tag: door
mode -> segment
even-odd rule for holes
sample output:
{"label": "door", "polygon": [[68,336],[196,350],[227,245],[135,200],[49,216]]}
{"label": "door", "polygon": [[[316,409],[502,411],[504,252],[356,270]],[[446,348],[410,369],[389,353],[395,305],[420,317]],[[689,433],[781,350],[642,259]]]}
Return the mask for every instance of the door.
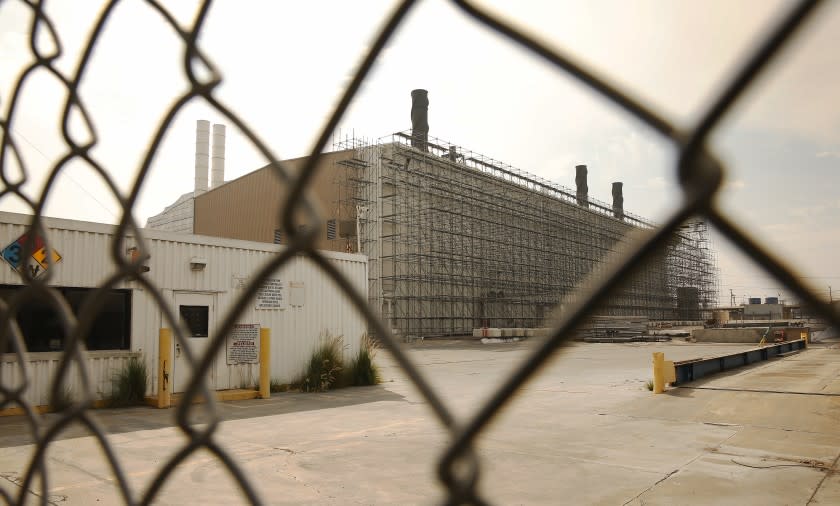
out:
{"label": "door", "polygon": [[[188,346],[196,362],[200,361],[208,349],[208,344],[213,333],[215,320],[214,308],[215,296],[211,294],[180,292],[175,292],[176,313],[180,316],[181,321],[188,330],[188,334],[184,336],[186,343],[182,343],[173,335],[173,383],[172,392],[177,393],[185,391],[192,377],[192,369],[182,349],[184,345]],[[215,364],[211,364],[206,381],[210,390],[215,390]]]}

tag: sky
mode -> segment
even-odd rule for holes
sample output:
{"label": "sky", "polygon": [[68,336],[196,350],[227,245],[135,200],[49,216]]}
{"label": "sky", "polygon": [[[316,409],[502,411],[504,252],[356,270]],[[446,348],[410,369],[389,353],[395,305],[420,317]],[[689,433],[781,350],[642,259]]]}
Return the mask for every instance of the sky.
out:
{"label": "sky", "polygon": [[[373,140],[410,128],[410,90],[428,89],[430,134],[572,188],[575,164],[588,165],[590,195],[609,203],[611,182],[624,181],[625,209],[658,222],[680,202],[672,148],[654,132],[574,80],[471,20],[443,0],[420,1],[380,58],[333,137],[354,136]],[[717,203],[756,239],[789,264],[823,297],[840,291],[840,268],[836,260],[840,239],[840,125],[840,3],[829,2],[737,105],[713,136],[711,146],[729,170]],[[631,95],[682,127],[691,127],[763,35],[793,3],[772,0],[683,2],[645,0],[601,2],[482,2],[509,20],[629,91]],[[384,0],[287,2],[219,0],[213,3],[198,43],[225,77],[215,96],[237,113],[281,159],[306,155],[394,2]],[[117,6],[93,54],[80,89],[99,140],[91,154],[105,166],[122,192],[130,188],[158,124],[175,99],[189,88],[183,72],[183,44],[146,2],[125,0]],[[66,92],[53,76],[41,70],[27,79],[14,114],[12,131],[25,159],[28,196],[39,195],[50,167],[67,151],[59,130]],[[155,156],[133,214],[141,224],[193,188],[195,121],[228,122],[200,99],[182,108]],[[122,210],[100,177],[83,162],[71,162],[62,171],[46,205],[45,215],[108,223],[118,222]],[[29,48],[30,10],[19,0],[0,1],[0,116],[7,118],[16,80],[33,58]],[[720,274],[721,303],[752,297],[778,296],[793,300],[783,286],[760,271],[718,234],[712,233]],[[67,75],[73,74],[101,5],[88,0],[75,2],[47,2],[46,10],[55,24],[63,51],[55,66]],[[267,163],[240,132],[228,123],[226,153],[226,180],[234,179]],[[198,1],[164,2],[183,27],[192,25]],[[0,198],[0,211],[29,212],[18,198]],[[89,135],[82,121],[71,121],[71,134],[81,139]],[[22,170],[10,159],[2,170],[15,181]],[[38,47],[53,43],[44,35]]]}

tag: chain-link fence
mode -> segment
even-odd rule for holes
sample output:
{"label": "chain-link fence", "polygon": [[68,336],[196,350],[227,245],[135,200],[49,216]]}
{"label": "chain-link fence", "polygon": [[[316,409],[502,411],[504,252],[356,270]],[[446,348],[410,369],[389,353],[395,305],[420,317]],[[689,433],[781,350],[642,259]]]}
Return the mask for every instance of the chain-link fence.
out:
{"label": "chain-link fence", "polygon": [[[207,411],[213,413],[212,398],[202,380],[238,318],[266,278],[297,255],[306,254],[346,294],[424,398],[449,436],[449,445],[437,464],[439,479],[447,489],[447,504],[488,504],[477,488],[481,466],[473,445],[494,417],[564,344],[574,328],[580,324],[690,217],[701,216],[817,313],[840,328],[840,317],[790,270],[714,204],[725,170],[706,144],[726,113],[812,15],[821,2],[799,1],[761,42],[693,128],[683,130],[568,56],[546,46],[530,34],[513,28],[508,21],[466,1],[453,1],[461,11],[511,43],[526,48],[546,64],[561,69],[636,117],[672,143],[679,153],[676,169],[683,192],[681,204],[659,227],[640,240],[623,257],[612,260],[607,275],[589,285],[553,331],[503,383],[484,406],[466,419],[456,419],[448,403],[429,383],[367,301],[314,246],[317,230],[297,228],[291,218],[296,213],[306,213],[312,223],[323,223],[305,192],[313,180],[322,151],[388,42],[418,1],[404,0],[388,16],[365,57],[319,135],[303,171],[288,171],[258,134],[215,96],[222,77],[197,42],[211,4],[204,1],[192,27],[184,29],[159,1],[147,0],[183,42],[183,71],[191,86],[165,113],[132,188],[126,193],[119,191],[109,171],[90,154],[98,139],[78,88],[117,2],[108,2],[93,26],[76,70],[68,75],[53,65],[62,52],[61,41],[41,1],[21,0],[34,14],[30,32],[31,63],[19,77],[0,121],[3,139],[0,160],[3,199],[20,198],[32,209],[30,232],[49,241],[41,215],[57,177],[71,161],[84,161],[104,180],[123,210],[110,252],[118,271],[103,283],[76,316],[57,289],[49,287],[50,273],[37,277],[22,269],[24,287],[8,302],[0,301],[0,349],[13,353],[22,366],[27,348],[14,316],[22,305],[35,298],[45,301],[59,316],[67,339],[61,365],[52,384],[52,398],[61,396],[62,380],[74,366],[81,372],[85,393],[56,418],[45,419],[23,396],[32,379],[26,378],[17,385],[0,384],[0,409],[19,405],[36,442],[36,451],[21,476],[19,496],[0,490],[6,503],[23,503],[30,488],[38,482],[44,504],[51,481],[45,465],[45,452],[61,431],[77,422],[94,434],[114,472],[115,482],[126,504],[147,504],[153,501],[178,465],[201,448],[210,451],[225,465],[251,503],[260,503],[255,488],[236,461],[217,443],[218,417],[198,428],[191,424],[191,400],[200,395],[210,400]],[[142,264],[125,258],[123,239],[127,234],[137,238],[138,258],[145,258],[143,232],[131,215],[153,158],[177,113],[190,101],[200,97],[240,130],[274,166],[290,189],[281,217],[289,246],[254,275],[233,308],[224,317],[204,356],[191,356],[187,346],[183,347],[195,374],[176,413],[177,423],[189,441],[158,469],[147,490],[132,490],[120,459],[106,439],[105,432],[90,410],[93,393],[83,357],[83,343],[109,290],[131,277],[156,300],[167,326],[176,329],[176,342],[185,342],[179,323],[156,286],[141,275]],[[53,166],[40,199],[32,200],[21,190],[28,173],[12,130],[21,95],[32,74],[46,71],[66,87],[62,132],[69,153]],[[86,143],[78,143],[69,133],[69,116],[79,114],[93,135]],[[15,178],[10,171],[12,159],[22,168],[23,178]],[[45,36],[56,42],[48,51],[36,41]],[[23,259],[33,254],[34,241],[24,244]],[[197,70],[199,66],[209,69],[209,75]]]}

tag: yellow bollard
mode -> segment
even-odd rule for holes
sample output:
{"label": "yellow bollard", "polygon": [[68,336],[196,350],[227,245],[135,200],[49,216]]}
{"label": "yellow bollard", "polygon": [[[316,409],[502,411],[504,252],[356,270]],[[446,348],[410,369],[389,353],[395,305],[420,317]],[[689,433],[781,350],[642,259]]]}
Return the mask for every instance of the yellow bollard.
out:
{"label": "yellow bollard", "polygon": [[260,328],[260,366],[259,389],[260,398],[264,399],[269,398],[271,394],[270,389],[270,383],[271,379],[270,372],[270,363],[271,359],[270,348],[270,339],[271,333],[269,328]]}
{"label": "yellow bollard", "polygon": [[665,389],[664,362],[664,352],[653,352],[653,373],[654,377],[653,384],[653,393],[656,394],[663,393]]}
{"label": "yellow bollard", "polygon": [[169,408],[171,400],[170,398],[171,388],[170,377],[172,362],[171,358],[172,336],[171,328],[161,328],[159,331],[159,351],[158,374],[157,408]]}

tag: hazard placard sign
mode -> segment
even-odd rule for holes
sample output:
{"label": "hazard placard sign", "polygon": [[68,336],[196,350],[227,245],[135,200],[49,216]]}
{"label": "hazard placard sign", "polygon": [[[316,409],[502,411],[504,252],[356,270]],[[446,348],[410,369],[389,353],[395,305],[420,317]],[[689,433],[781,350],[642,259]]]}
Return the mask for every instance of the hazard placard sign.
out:
{"label": "hazard placard sign", "polygon": [[[20,272],[26,265],[30,272],[32,278],[36,278],[45,272],[50,267],[61,261],[62,257],[55,249],[51,249],[51,258],[48,259],[47,249],[42,237],[30,234],[24,234],[6,246],[2,251],[2,257],[15,271]],[[32,240],[31,251],[31,257],[33,261],[25,262],[23,256],[25,254],[27,242]]]}

